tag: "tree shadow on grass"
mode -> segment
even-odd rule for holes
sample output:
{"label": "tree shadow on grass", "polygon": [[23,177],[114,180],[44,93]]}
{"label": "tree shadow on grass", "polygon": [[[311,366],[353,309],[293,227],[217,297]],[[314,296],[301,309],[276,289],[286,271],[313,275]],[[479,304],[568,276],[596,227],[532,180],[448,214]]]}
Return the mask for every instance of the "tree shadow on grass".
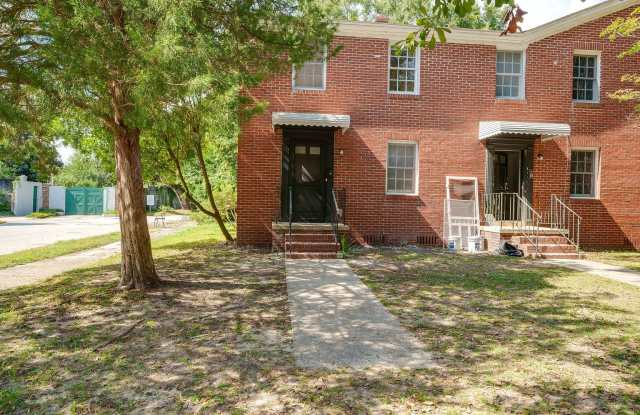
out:
{"label": "tree shadow on grass", "polygon": [[[606,370],[614,382],[605,387],[591,389],[584,387],[576,396],[590,396],[595,405],[575,406],[573,413],[616,408],[633,412],[640,410],[638,372],[633,366],[634,354],[628,352],[630,346],[638,343],[637,310],[615,303],[621,294],[601,288],[590,289],[575,283],[578,273],[560,268],[538,267],[529,261],[498,257],[477,257],[440,253],[422,254],[381,251],[356,258],[352,263],[365,282],[406,327],[413,331],[451,376],[472,381],[475,387],[490,395],[494,381],[517,396],[510,401],[516,412],[539,412],[539,399],[552,398],[551,412],[573,406],[574,401],[570,394],[556,396],[540,385],[550,385],[562,378],[584,381],[583,376],[593,376],[592,384],[602,383],[598,376]],[[616,354],[611,338],[603,339],[600,333],[616,333],[618,340],[630,335],[635,341],[624,341],[621,364],[604,363],[598,356]],[[519,371],[517,387],[500,380],[512,377]],[[492,408],[510,411],[510,407],[487,400]],[[613,402],[606,401],[618,393],[621,397]],[[559,374],[553,367],[567,369]],[[526,406],[532,398],[536,405]]]}
{"label": "tree shadow on grass", "polygon": [[[0,292],[0,413],[11,413],[76,411],[88,413],[139,412],[164,413],[232,413],[237,410],[252,413],[311,413],[328,410],[337,413],[387,413],[418,412],[427,407],[454,410],[515,411],[560,412],[572,406],[586,413],[590,407],[576,407],[574,394],[563,396],[552,376],[544,382],[534,378],[529,385],[494,376],[515,362],[533,359],[567,361],[579,366],[609,367],[629,384],[637,383],[637,376],[627,368],[638,356],[624,351],[636,341],[613,336],[604,358],[594,363],[583,353],[569,354],[563,347],[572,340],[600,330],[623,330],[624,321],[595,317],[588,313],[619,314],[625,311],[600,300],[611,293],[603,292],[582,295],[570,289],[557,289],[554,279],[565,277],[528,269],[525,262],[461,262],[454,270],[445,256],[380,260],[380,270],[360,267],[361,274],[377,295],[443,364],[439,370],[302,370],[295,367],[283,266],[280,258],[262,251],[243,250],[209,243],[180,243],[161,246],[168,254],[156,260],[158,271],[167,284],[144,295],[116,290],[118,266],[105,266],[75,271],[34,286]],[[572,386],[579,394],[594,395],[608,404],[597,408],[632,409],[638,392],[630,388],[621,399],[606,400],[617,392],[609,388],[589,390]],[[493,381],[499,393],[478,396],[470,405],[464,397],[469,388],[490,386]],[[141,320],[132,333],[97,351],[93,350]],[[546,397],[555,397],[550,407],[541,406]],[[512,399],[499,398],[507,392],[518,396]],[[579,303],[587,313],[576,313]],[[398,276],[399,262],[405,266]]]}

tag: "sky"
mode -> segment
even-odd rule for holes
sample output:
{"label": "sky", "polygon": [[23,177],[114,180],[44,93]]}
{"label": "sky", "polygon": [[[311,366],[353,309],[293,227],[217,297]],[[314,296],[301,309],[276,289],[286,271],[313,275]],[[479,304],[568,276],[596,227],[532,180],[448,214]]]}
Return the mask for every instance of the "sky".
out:
{"label": "sky", "polygon": [[561,17],[595,5],[601,3],[606,0],[587,0],[583,1],[579,0],[516,0],[519,6],[528,13],[524,18],[522,26],[524,30],[530,29]]}
{"label": "sky", "polygon": [[[528,12],[522,25],[524,31],[569,14],[605,1],[604,0],[522,0],[516,1],[523,10]],[[68,163],[74,152],[74,149],[59,142],[57,147],[60,157],[64,164]]]}

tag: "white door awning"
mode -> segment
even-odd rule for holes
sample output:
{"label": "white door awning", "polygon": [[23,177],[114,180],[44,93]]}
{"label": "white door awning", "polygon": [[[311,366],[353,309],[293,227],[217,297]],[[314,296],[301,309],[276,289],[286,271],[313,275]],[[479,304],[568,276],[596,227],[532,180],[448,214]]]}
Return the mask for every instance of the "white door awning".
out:
{"label": "white door awning", "polygon": [[559,136],[569,136],[571,132],[571,128],[569,124],[555,123],[525,122],[501,121],[481,121],[479,124],[479,139],[482,140],[499,137],[520,136],[539,136],[545,138]]}
{"label": "white door awning", "polygon": [[344,133],[350,126],[350,116],[348,115],[313,113],[304,113],[282,112],[272,112],[272,126],[295,126],[318,127],[341,128]]}

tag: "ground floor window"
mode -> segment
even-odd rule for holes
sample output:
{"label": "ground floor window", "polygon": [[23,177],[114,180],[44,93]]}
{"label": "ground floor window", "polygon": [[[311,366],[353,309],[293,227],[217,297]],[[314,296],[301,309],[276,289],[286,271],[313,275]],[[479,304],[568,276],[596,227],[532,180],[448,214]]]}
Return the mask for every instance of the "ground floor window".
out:
{"label": "ground floor window", "polygon": [[386,189],[388,194],[404,194],[413,195],[417,194],[417,162],[418,148],[417,143],[405,141],[396,141],[388,143]]}
{"label": "ground floor window", "polygon": [[581,149],[571,151],[571,175],[570,192],[573,197],[595,197],[597,184],[597,158],[598,152],[594,149]]}

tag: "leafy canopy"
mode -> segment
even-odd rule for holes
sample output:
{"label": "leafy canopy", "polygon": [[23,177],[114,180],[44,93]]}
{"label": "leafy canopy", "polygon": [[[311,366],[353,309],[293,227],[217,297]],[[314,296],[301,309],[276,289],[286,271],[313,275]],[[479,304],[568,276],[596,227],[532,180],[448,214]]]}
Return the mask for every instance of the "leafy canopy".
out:
{"label": "leafy canopy", "polygon": [[[495,5],[492,1],[481,6],[476,2],[471,3],[463,8],[457,8],[461,12],[456,14],[456,5],[453,1],[446,4],[433,0],[364,0],[358,1],[344,0],[337,3],[341,17],[348,20],[374,20],[376,16],[383,15],[389,18],[392,23],[403,24],[416,24],[418,18],[428,19],[430,26],[470,28],[477,29],[488,29],[497,30],[502,28],[502,19],[506,11],[504,5]],[[446,13],[442,12],[446,5]]]}
{"label": "leafy canopy", "polygon": [[[636,39],[629,48],[619,54],[619,59],[631,58],[639,59],[636,55],[640,55],[640,40],[637,40],[640,33],[640,8],[636,8],[629,16],[616,18],[602,33],[601,36],[606,37],[612,41],[619,39]],[[624,74],[621,79],[627,87],[618,90],[610,94],[611,97],[621,102],[628,102],[635,103],[635,111],[640,114],[640,72]]]}
{"label": "leafy canopy", "polygon": [[69,163],[64,166],[54,178],[55,185],[61,185],[69,187],[77,186],[82,187],[106,187],[115,185],[115,176],[113,172],[103,168],[99,161],[95,156],[76,152],[72,157]]}

